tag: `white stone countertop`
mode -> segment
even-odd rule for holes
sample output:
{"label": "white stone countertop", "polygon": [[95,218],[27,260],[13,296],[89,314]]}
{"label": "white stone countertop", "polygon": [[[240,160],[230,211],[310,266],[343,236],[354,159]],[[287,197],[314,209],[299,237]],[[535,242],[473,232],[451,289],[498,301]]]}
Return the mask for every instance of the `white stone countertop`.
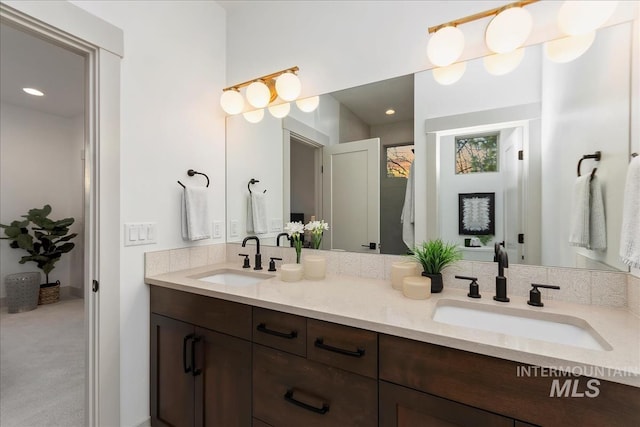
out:
{"label": "white stone countertop", "polygon": [[[525,298],[510,296],[510,303],[495,302],[491,295],[483,294],[481,299],[468,298],[465,291],[448,288],[426,300],[414,300],[403,297],[402,292],[392,288],[390,281],[339,275],[329,275],[322,281],[303,280],[296,282],[283,282],[278,273],[268,273],[266,268],[259,273],[273,275],[256,285],[242,286],[223,285],[197,280],[216,270],[227,268],[250,273],[254,270],[243,270],[235,263],[223,263],[164,274],[145,278],[145,283],[246,304],[346,325],[536,366],[562,370],[619,383],[640,387],[640,318],[625,309],[575,304],[553,300],[544,301],[544,307],[533,307],[528,305]],[[527,311],[535,318],[540,312],[577,317],[584,320],[611,345],[612,350],[594,350],[481,330],[437,322],[431,319],[437,306],[441,300],[457,300],[486,306],[507,307]]]}

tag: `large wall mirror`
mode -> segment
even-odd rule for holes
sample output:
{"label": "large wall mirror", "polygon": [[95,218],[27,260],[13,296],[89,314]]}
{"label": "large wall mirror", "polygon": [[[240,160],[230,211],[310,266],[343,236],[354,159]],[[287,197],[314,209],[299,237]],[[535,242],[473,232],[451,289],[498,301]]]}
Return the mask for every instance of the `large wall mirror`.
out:
{"label": "large wall mirror", "polygon": [[[569,63],[556,63],[547,58],[541,45],[527,47],[521,64],[509,74],[498,76],[487,73],[483,58],[469,61],[463,78],[455,84],[443,86],[434,81],[431,70],[320,96],[319,108],[308,114],[293,106],[287,118],[276,118],[266,111],[260,123],[248,123],[242,115],[227,118],[227,242],[240,241],[248,235],[258,235],[263,244],[275,245],[286,221],[324,219],[331,225],[323,240],[323,249],[399,254],[406,253],[416,232],[418,241],[437,236],[460,245],[466,259],[491,261],[493,242],[504,242],[513,263],[598,269],[627,270],[618,258],[624,180],[630,156],[632,55],[632,23],[628,22],[599,30],[595,41],[583,55]],[[599,151],[600,161],[588,158],[581,163],[581,174],[591,174],[593,168],[604,198],[606,248],[595,250],[574,246],[569,242],[573,195],[579,159]],[[248,223],[248,200],[255,194],[264,213],[258,223]],[[412,198],[406,193],[408,181],[413,188]],[[428,207],[415,211],[414,204]]]}

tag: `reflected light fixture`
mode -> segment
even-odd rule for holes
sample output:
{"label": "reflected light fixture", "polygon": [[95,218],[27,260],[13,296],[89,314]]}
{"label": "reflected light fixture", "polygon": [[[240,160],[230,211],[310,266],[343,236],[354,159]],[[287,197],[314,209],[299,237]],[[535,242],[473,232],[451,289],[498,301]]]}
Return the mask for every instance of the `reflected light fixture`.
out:
{"label": "reflected light fixture", "polygon": [[312,112],[318,107],[319,103],[319,96],[314,96],[306,98],[300,99],[296,101],[296,104],[299,109],[304,112]]}
{"label": "reflected light fixture", "polygon": [[460,62],[444,67],[440,67],[432,69],[432,73],[434,78],[439,84],[444,85],[450,85],[457,82],[463,75],[466,69],[466,62]]}
{"label": "reflected light fixture", "polygon": [[509,7],[496,15],[487,26],[485,34],[485,41],[487,46],[492,52],[499,53],[508,53],[513,51],[523,45],[529,36],[533,27],[533,21],[530,13],[522,7]]}
{"label": "reflected light fixture", "polygon": [[567,63],[579,57],[587,51],[593,43],[596,35],[595,30],[585,34],[570,36],[550,41],[544,43],[544,51],[546,56],[551,60],[558,63]]}
{"label": "reflected light fixture", "polygon": [[486,56],[483,59],[484,66],[488,73],[497,76],[505,75],[517,68],[524,58],[525,50],[524,48],[520,48],[511,52]]}
{"label": "reflected light fixture", "polygon": [[252,123],[259,123],[264,117],[264,109],[257,109],[259,110],[254,110],[243,113],[244,118],[249,122]]}
{"label": "reflected light fixture", "polygon": [[22,89],[24,92],[30,95],[41,97],[44,96],[44,93],[38,89],[26,87]]}
{"label": "reflected light fixture", "polygon": [[459,59],[464,49],[465,40],[464,35],[461,30],[454,26],[445,26],[436,30],[430,39],[427,48],[427,55],[432,64],[442,67],[452,64]]}
{"label": "reflected light fixture", "polygon": [[558,12],[558,24],[563,33],[570,35],[579,35],[588,33],[598,28],[610,18],[618,5],[618,1],[599,1],[591,0],[589,1],[565,1]]}
{"label": "reflected light fixture", "polygon": [[[266,107],[278,98],[283,101],[289,102],[294,100],[301,94],[301,84],[297,74],[300,69],[296,66],[225,88],[220,99],[220,105],[226,113],[232,115],[241,113],[245,107],[245,97],[248,104],[257,109],[261,109]],[[239,90],[246,86],[245,96],[244,98]],[[282,113],[286,107],[281,107],[278,111]]]}
{"label": "reflected light fixture", "polygon": [[385,114],[390,116],[395,114],[397,112],[394,109],[390,108],[385,111]]}
{"label": "reflected light fixture", "polygon": [[290,110],[290,103],[286,103],[269,106],[268,109],[272,116],[276,118],[283,118],[287,116],[289,114]]}

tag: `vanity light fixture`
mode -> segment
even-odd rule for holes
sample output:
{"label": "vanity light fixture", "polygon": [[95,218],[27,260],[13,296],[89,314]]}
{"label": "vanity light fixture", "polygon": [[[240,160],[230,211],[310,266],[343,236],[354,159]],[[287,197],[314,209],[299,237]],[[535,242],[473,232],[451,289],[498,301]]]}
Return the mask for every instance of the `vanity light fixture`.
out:
{"label": "vanity light fixture", "polygon": [[509,53],[522,46],[526,41],[530,34],[533,27],[533,21],[530,13],[522,7],[512,6],[505,9],[496,15],[487,26],[485,34],[485,41],[487,46],[492,52],[499,53]]}
{"label": "vanity light fixture", "polygon": [[544,51],[546,56],[552,61],[559,63],[566,63],[574,60],[579,57],[587,51],[593,43],[596,35],[595,30],[585,34],[570,36],[550,41],[544,43]]}
{"label": "vanity light fixture", "polygon": [[270,74],[223,89],[223,93],[220,100],[220,105],[227,114],[237,114],[243,111],[244,107],[244,99],[240,91],[241,88],[246,87],[246,100],[252,107],[260,109],[265,108],[278,97],[284,101],[293,101],[300,95],[301,89],[301,83],[296,73],[300,69],[296,66]]}
{"label": "vanity light fixture", "polygon": [[297,100],[296,99],[296,104],[299,109],[304,112],[312,112],[318,107],[319,103],[319,96],[313,96],[311,97],[305,98]]}
{"label": "vanity light fixture", "polygon": [[450,65],[459,59],[464,49],[465,40],[462,31],[455,26],[451,25],[447,25],[437,29],[429,41],[427,48],[427,55],[430,61],[435,65],[441,67]]}
{"label": "vanity light fixture", "polygon": [[259,110],[254,110],[243,113],[244,118],[249,122],[252,123],[259,123],[264,117],[264,109],[257,109]]}
{"label": "vanity light fixture", "polygon": [[439,84],[444,85],[450,85],[457,82],[463,75],[466,69],[466,62],[460,62],[444,67],[440,67],[432,69],[432,73],[434,78]]}
{"label": "vanity light fixture", "polygon": [[31,95],[40,97],[44,96],[44,93],[38,89],[26,87],[27,88],[23,88],[23,91],[28,94]]}
{"label": "vanity light fixture", "polygon": [[497,76],[505,75],[517,68],[524,58],[525,50],[524,48],[520,48],[508,53],[488,55],[483,58],[483,64],[488,73]]}
{"label": "vanity light fixture", "polygon": [[291,108],[290,103],[286,103],[269,106],[268,109],[272,116],[276,118],[282,118],[286,117],[289,113]]}
{"label": "vanity light fixture", "polygon": [[569,36],[586,34],[598,28],[610,18],[618,5],[618,1],[565,1],[558,12],[558,24],[563,33]]}

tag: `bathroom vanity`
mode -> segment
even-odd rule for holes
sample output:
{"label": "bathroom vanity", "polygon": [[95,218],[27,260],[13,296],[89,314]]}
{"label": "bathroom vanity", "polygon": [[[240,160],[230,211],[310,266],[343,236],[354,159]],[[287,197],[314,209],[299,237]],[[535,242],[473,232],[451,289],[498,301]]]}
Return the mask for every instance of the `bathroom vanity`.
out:
{"label": "bathroom vanity", "polygon": [[[216,284],[197,279],[216,269],[233,267],[224,263],[145,278],[151,293],[151,425],[298,426],[408,426],[431,425],[514,426],[540,425],[637,426],[640,414],[640,378],[632,373],[640,366],[639,342],[640,320],[626,311],[551,301],[543,308],[527,308],[524,298],[513,297],[510,305],[532,313],[548,312],[560,316],[568,313],[586,320],[609,345],[611,349],[588,349],[497,333],[433,321],[434,311],[443,300],[467,304],[464,292],[448,289],[426,301],[407,300],[386,281],[332,275],[321,281],[282,282],[277,275],[252,285]],[[575,376],[544,371],[541,367],[571,367]],[[497,308],[500,304],[484,298],[478,304]]]}

